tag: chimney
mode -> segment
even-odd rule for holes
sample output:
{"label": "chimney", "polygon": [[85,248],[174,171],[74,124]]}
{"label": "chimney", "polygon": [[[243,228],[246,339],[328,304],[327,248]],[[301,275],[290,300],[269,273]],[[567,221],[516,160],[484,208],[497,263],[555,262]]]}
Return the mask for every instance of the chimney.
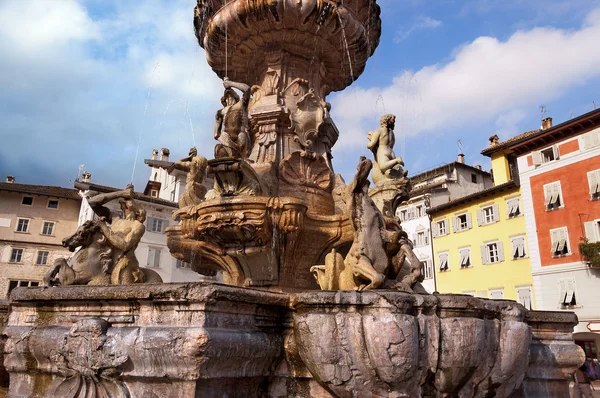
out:
{"label": "chimney", "polygon": [[158,156],[158,151],[157,149],[153,149],[152,154],[152,155],[151,159],[153,160],[157,160]]}
{"label": "chimney", "polygon": [[458,163],[464,164],[465,162],[465,155],[461,153],[461,154],[458,155]]}
{"label": "chimney", "polygon": [[86,183],[90,183],[91,181],[91,173],[87,172],[83,172],[81,178],[81,182]]}
{"label": "chimney", "polygon": [[490,137],[489,138],[490,146],[494,146],[499,144],[499,139],[498,135],[494,135]]}
{"label": "chimney", "polygon": [[15,180],[15,177],[11,175],[8,175],[6,178],[6,183],[9,183],[14,184]]}
{"label": "chimney", "polygon": [[169,159],[170,152],[169,149],[165,148],[162,148],[161,151],[161,155],[160,160],[163,161],[168,161]]}
{"label": "chimney", "polygon": [[475,168],[479,170],[482,170],[482,166],[480,165],[475,165]]}
{"label": "chimney", "polygon": [[542,120],[542,130],[546,130],[551,128],[552,126],[552,118],[550,117],[548,117]]}

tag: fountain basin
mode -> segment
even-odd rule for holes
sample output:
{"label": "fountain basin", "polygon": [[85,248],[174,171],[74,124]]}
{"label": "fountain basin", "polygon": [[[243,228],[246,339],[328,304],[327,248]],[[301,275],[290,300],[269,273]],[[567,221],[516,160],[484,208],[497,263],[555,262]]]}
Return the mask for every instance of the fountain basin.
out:
{"label": "fountain basin", "polygon": [[[463,295],[412,295],[395,291],[357,292],[346,291],[334,292],[323,291],[293,295],[291,306],[294,310],[294,336],[299,355],[309,371],[330,394],[336,397],[417,397],[441,396],[484,397],[490,396],[501,397],[522,396],[524,388],[528,388],[528,397],[562,397],[569,384],[564,369],[583,361],[582,353],[572,340],[567,344],[560,345],[562,364],[547,365],[554,370],[557,384],[541,393],[535,393],[532,380],[523,383],[531,363],[539,363],[539,347],[532,346],[532,339],[538,341],[527,321],[531,312],[513,301],[480,299]],[[552,356],[547,351],[546,364]]]}

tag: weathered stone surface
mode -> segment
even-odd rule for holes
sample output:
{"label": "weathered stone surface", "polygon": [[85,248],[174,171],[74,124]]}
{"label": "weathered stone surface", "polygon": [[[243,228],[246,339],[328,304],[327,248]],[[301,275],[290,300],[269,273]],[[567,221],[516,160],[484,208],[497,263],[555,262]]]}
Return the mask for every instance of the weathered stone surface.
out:
{"label": "weathered stone surface", "polygon": [[59,287],[44,289],[16,289],[12,295],[12,312],[5,332],[7,336],[5,365],[11,376],[9,396],[47,397],[86,396],[84,392],[107,396],[156,397],[207,396],[254,397],[264,396],[274,366],[283,355],[283,338],[282,327],[288,301],[288,296],[249,289],[235,289],[227,286],[203,284],[171,284],[163,285],[96,287]]}
{"label": "weathered stone surface", "polygon": [[[536,312],[529,312],[515,302],[500,300],[488,300],[458,295],[423,296],[390,291],[305,293],[293,295],[291,304],[294,311],[294,334],[298,353],[308,369],[333,397],[426,397],[433,396],[482,397],[518,397],[525,388],[527,397],[563,396],[563,387],[568,385],[568,374],[582,361],[572,340],[561,336],[561,331],[570,328],[572,319],[565,318],[548,327],[546,340],[541,351],[536,340],[532,345],[532,328],[526,321],[534,322],[533,329],[537,329]],[[541,362],[548,368],[544,377],[536,376]],[[562,344],[561,349],[553,350],[555,344]]]}
{"label": "weathered stone surface", "polygon": [[5,326],[8,320],[8,302],[3,300],[0,303],[0,397],[2,397],[9,385],[9,376],[4,366],[4,349],[6,340],[6,336],[4,333]]}

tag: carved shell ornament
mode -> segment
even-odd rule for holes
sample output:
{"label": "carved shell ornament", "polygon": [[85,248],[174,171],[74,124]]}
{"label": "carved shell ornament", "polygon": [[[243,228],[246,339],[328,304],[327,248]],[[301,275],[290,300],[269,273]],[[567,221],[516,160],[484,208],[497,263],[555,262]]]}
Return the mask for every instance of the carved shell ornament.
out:
{"label": "carved shell ornament", "polygon": [[299,185],[331,192],[333,184],[332,173],[324,157],[308,151],[302,151],[300,152],[295,152],[287,156],[280,164],[280,176],[285,182],[291,185]]}

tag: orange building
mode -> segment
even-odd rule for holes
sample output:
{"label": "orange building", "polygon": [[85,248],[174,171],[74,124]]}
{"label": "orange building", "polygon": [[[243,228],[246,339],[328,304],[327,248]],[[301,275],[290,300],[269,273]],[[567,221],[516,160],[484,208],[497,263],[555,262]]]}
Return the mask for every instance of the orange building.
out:
{"label": "orange building", "polygon": [[581,254],[581,249],[592,248],[600,239],[600,110],[596,110],[553,127],[551,118],[544,120],[541,129],[528,132],[503,142],[491,139],[491,145],[481,153],[492,157],[492,161],[499,156],[516,159],[521,187],[536,303],[539,310],[568,310],[576,312],[580,322],[575,328],[575,339],[584,349],[589,360],[595,364],[599,375],[600,323],[600,265],[590,261]]}

